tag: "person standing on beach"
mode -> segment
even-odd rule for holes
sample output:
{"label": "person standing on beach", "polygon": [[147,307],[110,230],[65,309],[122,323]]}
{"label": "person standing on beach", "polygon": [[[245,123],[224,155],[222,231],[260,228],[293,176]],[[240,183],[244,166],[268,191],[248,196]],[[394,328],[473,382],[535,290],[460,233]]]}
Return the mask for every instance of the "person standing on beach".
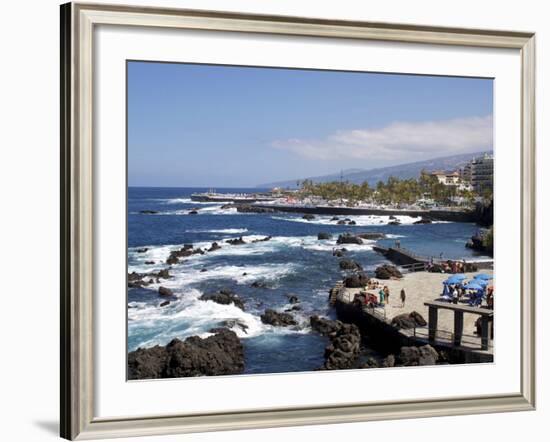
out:
{"label": "person standing on beach", "polygon": [[386,305],[385,304],[385,293],[384,289],[380,289],[379,293],[378,291],[379,297],[379,304],[382,306]]}
{"label": "person standing on beach", "polygon": [[388,286],[384,286],[384,290],[385,300],[387,304],[389,304],[390,292]]}
{"label": "person standing on beach", "polygon": [[400,293],[401,305],[402,309],[405,305],[406,297],[406,294],[404,288],[402,288]]}

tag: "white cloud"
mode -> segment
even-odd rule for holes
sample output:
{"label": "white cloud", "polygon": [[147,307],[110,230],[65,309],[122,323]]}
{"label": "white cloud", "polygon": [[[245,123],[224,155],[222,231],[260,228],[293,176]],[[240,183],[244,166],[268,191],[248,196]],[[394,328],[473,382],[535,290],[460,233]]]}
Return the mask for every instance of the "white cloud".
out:
{"label": "white cloud", "polygon": [[395,122],[381,128],[369,129],[361,129],[337,131],[326,138],[317,140],[293,139],[275,141],[272,146],[278,149],[286,150],[310,159],[323,160],[350,159],[391,160],[411,160],[465,153],[492,148],[493,138],[493,122],[492,115],[481,117],[471,117],[437,121],[413,122]]}

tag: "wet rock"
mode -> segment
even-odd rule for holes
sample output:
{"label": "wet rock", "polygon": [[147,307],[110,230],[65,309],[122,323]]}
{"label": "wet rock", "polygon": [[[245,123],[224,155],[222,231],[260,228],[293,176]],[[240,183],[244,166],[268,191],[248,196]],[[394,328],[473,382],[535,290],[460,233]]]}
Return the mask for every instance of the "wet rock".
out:
{"label": "wet rock", "polygon": [[157,214],[160,212],[153,210],[141,210],[140,213],[143,214],[149,214],[149,215],[153,214]]}
{"label": "wet rock", "polygon": [[237,294],[228,289],[223,289],[218,292],[204,294],[198,299],[205,301],[212,301],[224,305],[228,305],[232,304],[244,311],[244,304]]}
{"label": "wet rock", "polygon": [[329,220],[332,221],[338,221],[339,219],[339,217],[338,216],[334,216]]}
{"label": "wet rock", "polygon": [[285,312],[289,312],[298,311],[302,310],[302,309],[300,305],[293,305],[292,307],[285,309]]}
{"label": "wet rock", "polygon": [[247,331],[249,327],[247,324],[240,320],[236,318],[231,318],[233,319],[228,319],[224,321],[220,324],[224,327],[231,329],[237,327],[241,329],[244,333],[248,333],[248,331]]}
{"label": "wet rock", "polygon": [[278,312],[272,309],[266,309],[264,313],[259,317],[263,323],[275,326],[292,326],[297,325],[297,321],[295,320],[293,316],[288,313],[282,312]]}
{"label": "wet rock", "polygon": [[251,284],[252,289],[253,288],[258,288],[265,289],[269,288],[269,284],[264,281],[256,281]]}
{"label": "wet rock", "polygon": [[148,265],[154,265],[155,263],[155,261],[145,261],[145,264]]}
{"label": "wet rock", "polygon": [[376,278],[385,280],[389,279],[398,278],[396,279],[402,278],[402,275],[398,268],[392,265],[386,264],[383,265],[376,268],[375,273]]}
{"label": "wet rock", "polygon": [[348,222],[348,225],[356,225],[356,221],[352,220]]}
{"label": "wet rock", "polygon": [[139,248],[135,251],[138,253],[144,253],[148,251],[148,248]]}
{"label": "wet rock", "polygon": [[395,356],[392,354],[390,354],[382,361],[381,366],[382,367],[388,368],[389,367],[394,367],[395,365]]}
{"label": "wet rock", "polygon": [[319,232],[317,236],[317,239],[320,240],[327,240],[332,238],[332,235],[330,233],[324,232]]}
{"label": "wet rock", "polygon": [[265,237],[260,239],[256,239],[251,242],[253,243],[264,242],[268,241],[272,239],[272,236],[267,236]]}
{"label": "wet rock", "polygon": [[207,268],[203,268],[199,271],[202,273],[206,272],[209,270]]}
{"label": "wet rock", "polygon": [[341,270],[348,270],[355,271],[362,270],[362,266],[358,263],[352,259],[344,258],[339,261],[339,266]]}
{"label": "wet rock", "polygon": [[355,274],[349,276],[344,279],[344,286],[348,288],[362,288],[366,286],[368,284],[369,278],[366,273],[362,272]]}
{"label": "wet rock", "polygon": [[180,249],[171,251],[167,260],[167,264],[172,265],[177,264],[180,258],[188,257],[197,254],[202,254],[206,253],[200,248],[194,250],[193,245],[190,244],[186,244]]}
{"label": "wet rock", "polygon": [[198,213],[198,211],[196,210],[192,210],[188,212],[188,215],[197,215]]}
{"label": "wet rock", "polygon": [[352,368],[359,357],[360,351],[361,336],[358,327],[354,324],[350,324],[318,317],[313,315],[310,319],[310,323],[313,329],[317,331],[321,334],[329,337],[330,343],[326,348],[324,353],[325,361],[321,369],[330,370]]}
{"label": "wet rock", "polygon": [[231,245],[242,245],[246,244],[241,235],[241,237],[233,239],[229,239],[225,242]]}
{"label": "wet rock", "polygon": [[429,345],[425,345],[421,347],[410,346],[412,347],[401,347],[400,353],[397,357],[397,361],[399,365],[406,366],[415,366],[434,365],[437,363],[439,356],[437,352],[434,348]]}
{"label": "wet rock", "polygon": [[162,307],[166,306],[170,304],[170,301],[164,301],[160,303],[160,307]]}
{"label": "wet rock", "polygon": [[139,349],[128,354],[128,379],[147,379],[222,375],[243,373],[244,367],[244,352],[243,347],[235,332],[224,328],[217,328],[209,331],[216,334],[203,339],[196,336],[192,336],[183,341],[174,338],[166,347],[158,346],[147,349]]}
{"label": "wet rock", "polygon": [[172,290],[163,286],[160,286],[158,290],[160,296],[173,296],[174,294]]}
{"label": "wet rock", "polygon": [[432,220],[428,218],[424,217],[421,218],[421,219],[414,222],[413,224],[428,224],[432,223]]}
{"label": "wet rock", "polygon": [[345,253],[345,249],[337,249],[333,251],[333,256],[338,257],[343,257]]}
{"label": "wet rock", "polygon": [[298,296],[297,296],[293,294],[289,294],[287,295],[288,299],[288,302],[291,304],[296,304],[300,302]]}
{"label": "wet rock", "polygon": [[206,251],[211,252],[218,250],[222,248],[217,242],[212,242],[210,248]]}
{"label": "wet rock", "polygon": [[359,237],[351,234],[349,233],[340,234],[337,240],[337,244],[363,244],[363,240]]}
{"label": "wet rock", "polygon": [[337,225],[345,225],[346,223],[346,221],[344,220],[338,220],[337,223]]}
{"label": "wet rock", "polygon": [[389,220],[397,220],[397,219],[394,215],[390,215],[389,218]]}
{"label": "wet rock", "polygon": [[315,219],[315,215],[311,214],[305,214],[301,217],[304,219],[309,221]]}
{"label": "wet rock", "polygon": [[398,226],[396,225],[401,225],[401,223],[399,221],[395,220],[393,221],[388,222],[388,225],[393,225]]}

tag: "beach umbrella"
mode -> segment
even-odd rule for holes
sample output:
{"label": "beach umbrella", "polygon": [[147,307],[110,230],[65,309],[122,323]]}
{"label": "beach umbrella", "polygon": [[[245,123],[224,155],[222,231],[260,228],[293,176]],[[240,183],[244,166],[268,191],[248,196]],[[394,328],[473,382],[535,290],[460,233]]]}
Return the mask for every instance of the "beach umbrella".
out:
{"label": "beach umbrella", "polygon": [[460,283],[466,278],[464,275],[460,274],[457,274],[453,275],[443,282],[446,284],[456,284]]}
{"label": "beach umbrella", "polygon": [[482,280],[487,281],[494,278],[492,276],[484,273],[480,273],[480,274],[474,276],[474,279],[478,280]]}
{"label": "beach umbrella", "polygon": [[489,281],[481,279],[474,279],[472,282],[479,285],[483,287],[487,287],[489,283]]}
{"label": "beach umbrella", "polygon": [[474,281],[470,281],[465,285],[464,286],[465,289],[472,290],[482,290],[483,288],[479,283]]}

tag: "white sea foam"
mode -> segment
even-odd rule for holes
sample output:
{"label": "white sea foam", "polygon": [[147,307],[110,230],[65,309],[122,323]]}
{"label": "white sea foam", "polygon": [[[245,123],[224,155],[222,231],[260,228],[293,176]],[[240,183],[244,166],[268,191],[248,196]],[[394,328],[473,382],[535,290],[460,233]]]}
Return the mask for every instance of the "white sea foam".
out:
{"label": "white sea foam", "polygon": [[232,234],[237,234],[249,232],[247,228],[228,228],[226,229],[222,229],[200,230],[187,230],[187,232],[192,233],[211,233]]}
{"label": "white sea foam", "polygon": [[[365,215],[345,216],[339,216],[339,220],[348,219],[354,221],[356,226],[360,227],[378,225],[386,225],[393,221],[389,216]],[[305,223],[321,225],[338,225],[336,220],[332,220],[333,216],[319,215],[315,215],[315,218],[309,221],[300,217],[294,217],[274,216],[271,218],[285,221]],[[414,217],[403,215],[398,215],[394,218],[403,225],[409,225],[421,219],[421,217]]]}
{"label": "white sea foam", "polygon": [[231,329],[241,338],[252,337],[267,333],[274,334],[305,333],[309,331],[306,318],[297,317],[299,323],[304,325],[299,328],[274,327],[269,325],[263,324],[258,316],[244,311],[232,304],[224,305],[209,301],[200,301],[201,292],[190,288],[185,294],[180,295],[167,306],[161,308],[157,305],[146,305],[142,303],[133,303],[132,308],[128,309],[129,329],[130,335],[135,330],[141,332],[149,330],[154,332],[154,337],[140,342],[139,347],[150,347],[156,345],[164,345],[174,338],[184,339],[190,336],[197,335],[204,338],[212,334],[208,331],[216,326],[227,325],[225,321],[235,321],[235,325]]}

